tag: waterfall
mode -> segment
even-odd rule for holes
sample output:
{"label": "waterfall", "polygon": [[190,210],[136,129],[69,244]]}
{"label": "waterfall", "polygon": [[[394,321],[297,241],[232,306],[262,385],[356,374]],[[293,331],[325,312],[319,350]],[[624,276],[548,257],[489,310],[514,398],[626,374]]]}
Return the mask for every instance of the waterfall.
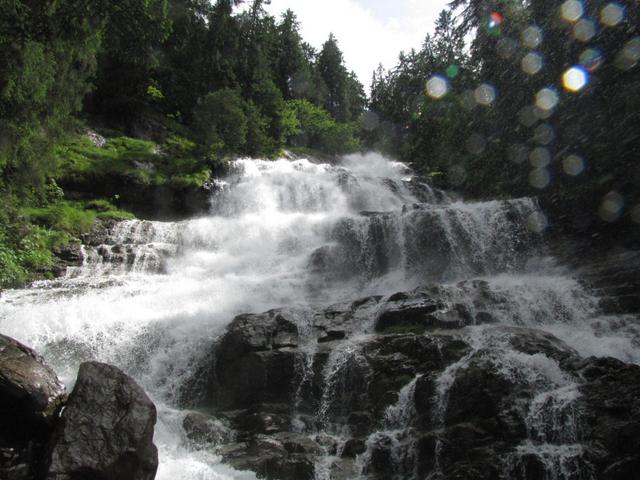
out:
{"label": "waterfall", "polygon": [[[441,301],[434,314],[443,317],[454,311],[464,312],[470,326],[459,336],[474,347],[435,378],[434,421],[438,429],[446,427],[447,396],[459,375],[482,355],[504,377],[535,386],[539,394],[524,407],[529,438],[505,462],[505,470],[517,476],[523,458],[533,455],[542,461],[550,479],[588,478],[562,473],[576,468],[574,460],[580,456],[580,437],[566,426],[575,413],[576,381],[559,375],[553,359],[517,352],[491,326],[532,327],[552,333],[583,355],[608,355],[640,364],[636,326],[618,330],[615,318],[601,317],[595,299],[578,281],[547,257],[536,220],[540,214],[536,201],[528,198],[481,202],[463,202],[454,195],[429,186],[405,165],[374,154],[348,156],[336,165],[305,160],[234,160],[227,178],[215,184],[209,215],[177,222],[128,221],[110,225],[83,246],[83,266],[69,268],[65,278],[34,283],[30,288],[2,292],[0,303],[0,331],[40,351],[69,386],[81,361],[92,359],[115,364],[133,376],[146,389],[158,407],[159,419],[155,438],[160,454],[159,480],[248,479],[256,476],[224,466],[216,452],[193,448],[181,427],[186,412],[180,407],[211,352],[211,346],[235,315],[285,306],[305,310],[376,295],[376,300],[352,310],[355,334],[332,350],[321,350],[311,333],[314,319],[308,317],[298,325],[302,346],[294,410],[303,409],[305,392],[313,381],[315,362],[323,357],[322,394],[316,411],[300,416],[294,430],[310,434],[329,433],[343,443],[351,433],[341,430],[341,419],[356,390],[349,377],[355,370],[365,384],[370,373],[366,358],[360,355],[361,346],[373,336],[374,320],[393,293],[428,285]],[[410,461],[414,446],[408,437],[416,415],[412,400],[422,376],[415,373],[387,409],[357,462],[365,473],[373,446],[383,437],[390,442],[392,455],[408,478],[417,478]],[[328,471],[327,458],[320,460],[318,470]]]}

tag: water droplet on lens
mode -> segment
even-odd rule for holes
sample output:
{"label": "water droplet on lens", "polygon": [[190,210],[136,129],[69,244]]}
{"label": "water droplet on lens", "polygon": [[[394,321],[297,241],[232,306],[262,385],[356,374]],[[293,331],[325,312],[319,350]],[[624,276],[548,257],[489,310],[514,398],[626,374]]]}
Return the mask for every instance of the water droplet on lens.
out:
{"label": "water droplet on lens", "polygon": [[584,67],[580,66],[574,66],[565,71],[562,77],[562,81],[564,88],[568,91],[573,93],[577,92],[581,90],[588,84],[589,80],[589,73]]}
{"label": "water droplet on lens", "polygon": [[624,206],[624,200],[622,196],[616,192],[612,191],[607,194],[603,199],[598,212],[601,219],[608,222],[613,222],[619,219],[622,213]]}
{"label": "water droplet on lens", "polygon": [[542,233],[548,226],[548,220],[545,214],[541,212],[535,212],[530,215],[527,220],[527,228],[532,231],[536,233]]}
{"label": "water droplet on lens", "polygon": [[524,106],[519,112],[518,117],[521,124],[527,127],[531,127],[537,123],[539,119],[533,106]]}
{"label": "water droplet on lens", "polygon": [[548,186],[551,182],[551,178],[550,174],[546,168],[536,168],[530,172],[529,178],[529,182],[531,186],[538,189],[542,189]]}
{"label": "water droplet on lens", "polygon": [[582,52],[579,58],[580,64],[590,71],[592,72],[598,69],[602,65],[604,58],[600,50],[590,48]]}
{"label": "water droplet on lens", "polygon": [[542,41],[543,37],[542,29],[534,25],[526,28],[522,31],[521,36],[521,42],[524,47],[532,49],[538,47]]}
{"label": "water droplet on lens", "polygon": [[512,58],[515,54],[518,48],[518,43],[510,38],[506,37],[501,39],[497,42],[496,49],[499,56],[506,59]]}
{"label": "water droplet on lens", "polygon": [[577,0],[567,0],[561,5],[560,10],[561,17],[566,21],[571,22],[575,22],[583,16],[584,10],[582,2]]}
{"label": "water droplet on lens", "polygon": [[547,145],[551,143],[555,138],[555,134],[554,130],[551,126],[547,124],[537,126],[534,133],[534,140],[538,143],[542,145]]}
{"label": "water droplet on lens", "polygon": [[446,72],[447,76],[452,79],[456,78],[458,76],[459,72],[460,69],[458,65],[451,65],[447,68]]}
{"label": "water droplet on lens", "polygon": [[551,110],[555,108],[559,102],[559,98],[557,93],[554,89],[550,88],[542,88],[536,95],[536,100],[535,102],[536,106],[543,110]]}
{"label": "water droplet on lens", "polygon": [[521,67],[524,72],[530,75],[533,75],[537,73],[542,69],[543,63],[543,59],[541,55],[534,52],[530,52],[523,57],[521,63]]}
{"label": "water droplet on lens", "polygon": [[496,96],[496,92],[494,87],[486,83],[481,85],[475,90],[474,95],[476,102],[480,105],[484,106],[488,106],[492,104],[495,100]]}
{"label": "water droplet on lens", "polygon": [[435,75],[428,80],[426,84],[426,93],[430,96],[435,99],[439,99],[443,97],[448,91],[448,81],[443,76]]}
{"label": "water droplet on lens", "polygon": [[568,156],[564,159],[562,163],[563,171],[567,174],[572,176],[576,176],[581,174],[584,170],[585,166],[584,161],[580,156],[573,154]]}
{"label": "water droplet on lens", "polygon": [[547,148],[540,147],[536,147],[531,153],[529,157],[532,167],[537,169],[541,169],[548,166],[551,162],[551,155]]}
{"label": "water droplet on lens", "polygon": [[620,51],[616,57],[615,62],[616,67],[622,70],[629,70],[634,67],[640,59],[640,37],[635,37],[626,43],[624,47]]}
{"label": "water droplet on lens", "polygon": [[573,34],[576,40],[583,42],[588,42],[595,36],[596,32],[596,27],[595,23],[591,20],[587,19],[581,19],[574,25],[573,30]]}
{"label": "water droplet on lens", "polygon": [[610,3],[601,9],[600,16],[600,20],[602,24],[608,27],[613,27],[617,25],[624,19],[625,13],[625,9],[620,5],[616,3]]}

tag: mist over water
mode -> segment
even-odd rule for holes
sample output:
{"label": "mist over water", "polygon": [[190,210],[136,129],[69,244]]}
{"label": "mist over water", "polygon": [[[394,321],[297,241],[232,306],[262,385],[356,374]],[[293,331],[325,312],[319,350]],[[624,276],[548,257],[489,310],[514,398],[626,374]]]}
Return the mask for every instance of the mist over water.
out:
{"label": "mist over water", "polygon": [[[599,316],[595,299],[571,276],[546,259],[540,235],[527,227],[538,208],[531,198],[468,204],[417,179],[405,165],[374,154],[348,156],[338,165],[299,160],[236,160],[228,177],[217,183],[209,215],[175,223],[124,221],[111,231],[103,246],[84,246],[84,266],[71,268],[63,279],[39,282],[26,289],[3,292],[0,301],[0,330],[40,351],[67,384],[71,386],[80,362],[91,359],[114,364],[133,376],[149,394],[160,410],[155,439],[160,453],[159,479],[249,479],[255,476],[222,466],[216,454],[192,451],[181,427],[185,413],[177,408],[182,390],[208,355],[213,342],[238,313],[263,311],[281,306],[304,308],[354,300],[370,294],[386,295],[428,283],[437,284],[444,299],[474,308],[485,294],[501,299],[493,313],[500,323],[517,326],[532,326],[553,333],[584,355],[609,355],[640,364],[636,331],[618,331],[620,320]],[[413,382],[403,393],[400,404],[388,411],[389,429],[401,428]],[[557,378],[549,382],[545,392],[571,387],[571,381]],[[489,330],[474,326],[466,335],[483,339]],[[363,320],[361,334],[371,333],[371,322]],[[511,365],[527,364],[515,357]]]}

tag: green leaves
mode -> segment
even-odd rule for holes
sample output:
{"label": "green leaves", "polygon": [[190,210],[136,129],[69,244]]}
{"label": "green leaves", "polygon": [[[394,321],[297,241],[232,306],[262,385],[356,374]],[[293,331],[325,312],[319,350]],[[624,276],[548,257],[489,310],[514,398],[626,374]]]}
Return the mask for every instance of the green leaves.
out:
{"label": "green leaves", "polygon": [[314,105],[306,100],[294,100],[287,102],[288,109],[292,111],[299,124],[295,133],[290,140],[291,145],[310,148],[333,154],[349,153],[358,150],[361,146],[356,136],[358,127],[354,124],[336,122],[327,111]]}

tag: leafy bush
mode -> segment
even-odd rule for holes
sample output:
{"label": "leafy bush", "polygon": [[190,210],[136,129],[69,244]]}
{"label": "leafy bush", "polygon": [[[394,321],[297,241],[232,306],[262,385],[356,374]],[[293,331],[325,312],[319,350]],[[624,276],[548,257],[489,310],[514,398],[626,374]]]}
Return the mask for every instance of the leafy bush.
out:
{"label": "leafy bush", "polygon": [[96,217],[101,220],[114,220],[119,221],[135,219],[135,215],[129,212],[121,210],[113,210],[111,211],[105,211],[97,213]]}
{"label": "leafy bush", "polygon": [[245,103],[238,90],[226,88],[208,94],[204,97],[196,108],[194,114],[194,128],[203,144],[208,147],[229,152],[240,151],[246,142],[248,133],[247,120],[244,109]]}
{"label": "leafy bush", "polygon": [[36,208],[31,207],[23,209],[23,212],[28,219],[34,223],[77,236],[88,231],[97,217],[97,213],[93,210],[85,210],[67,202],[61,202],[61,203],[46,207]]}
{"label": "leafy bush", "polygon": [[289,142],[295,146],[312,148],[331,154],[340,154],[352,152],[358,150],[361,146],[356,134],[357,128],[353,123],[337,123],[327,111],[314,105],[306,100],[294,100],[287,102],[287,106],[298,121],[298,126],[294,128]]}
{"label": "leafy bush", "polygon": [[175,184],[201,187],[209,178],[212,163],[203,153],[201,148],[191,140],[177,135],[171,135],[160,148],[148,141],[126,137],[110,138],[104,147],[97,147],[87,138],[80,136],[56,147],[56,154],[61,167],[61,183],[81,184],[89,186],[97,184],[107,178],[119,178],[129,184],[145,186],[154,185]]}

